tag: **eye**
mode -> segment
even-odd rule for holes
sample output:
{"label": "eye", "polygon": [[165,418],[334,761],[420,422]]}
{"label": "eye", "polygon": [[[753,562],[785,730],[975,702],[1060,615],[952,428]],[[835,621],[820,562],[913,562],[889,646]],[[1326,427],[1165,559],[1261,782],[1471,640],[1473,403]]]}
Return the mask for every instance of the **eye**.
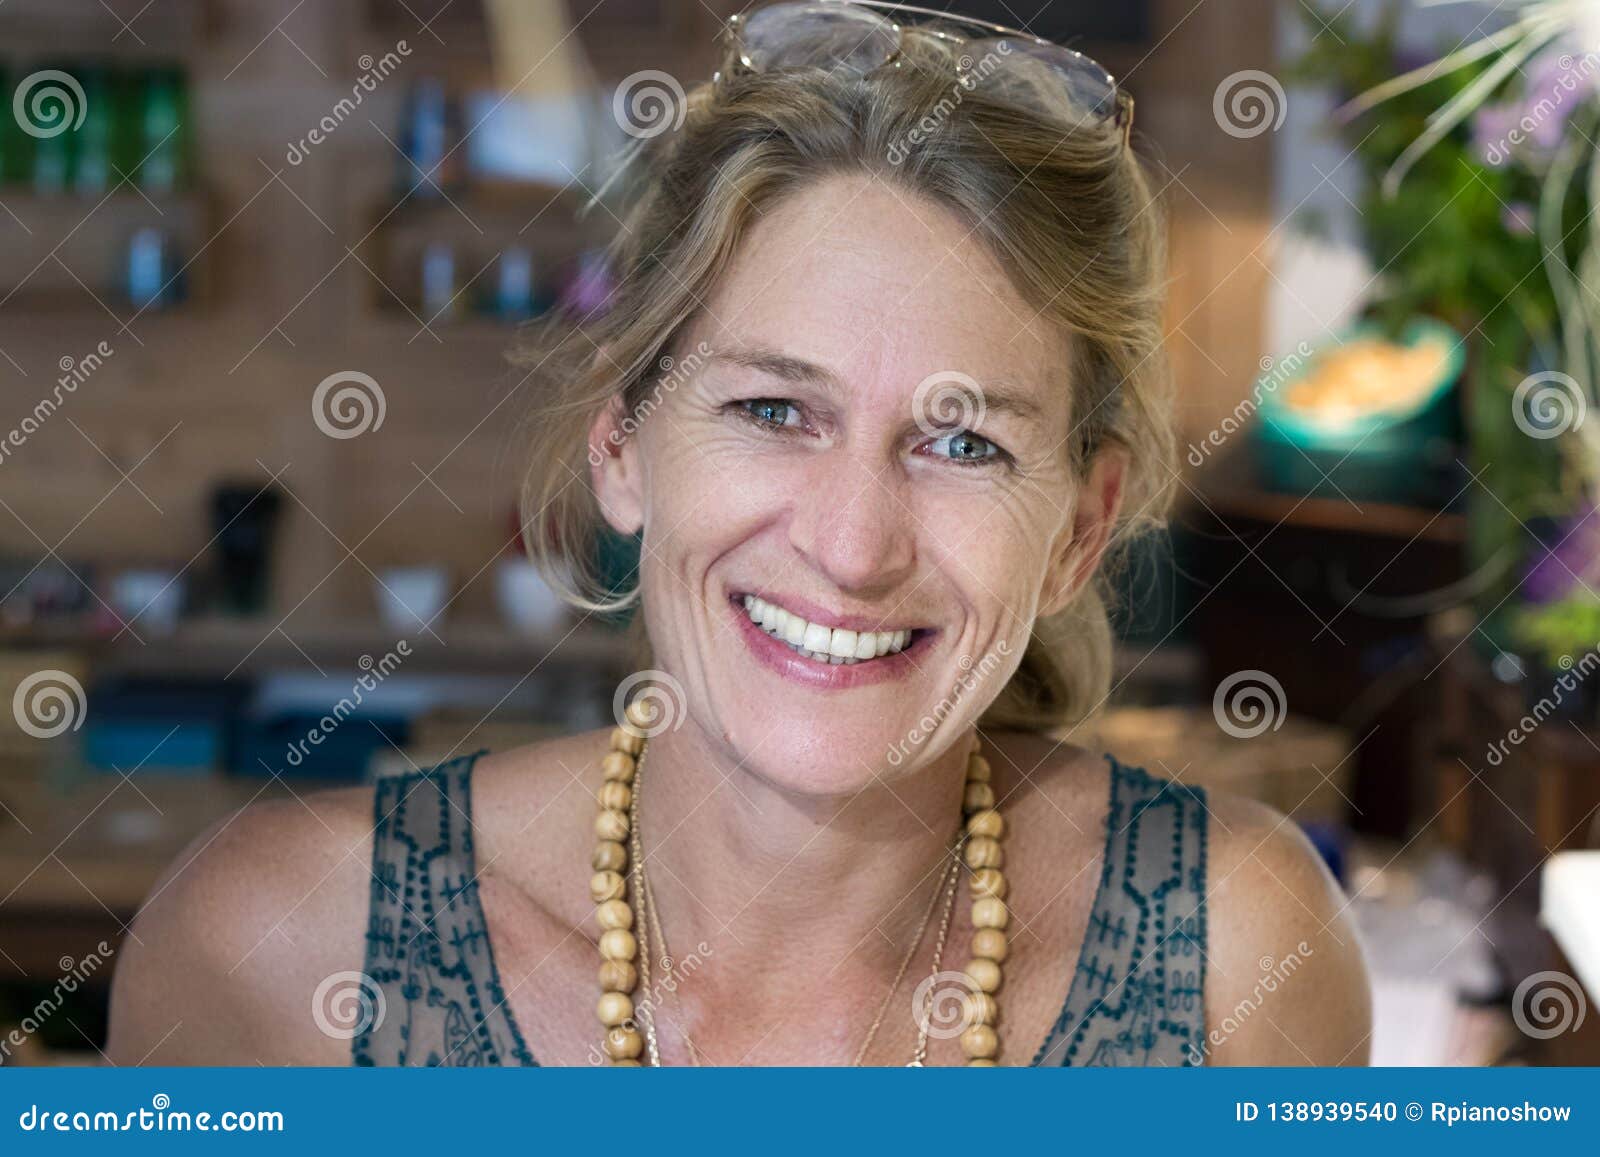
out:
{"label": "eye", "polygon": [[762,398],[742,401],[738,403],[745,414],[760,425],[775,428],[800,426],[800,415],[797,407],[786,400]]}
{"label": "eye", "polygon": [[958,430],[929,442],[927,452],[937,457],[944,457],[958,462],[973,463],[1004,458],[1006,453],[997,444],[968,430]]}

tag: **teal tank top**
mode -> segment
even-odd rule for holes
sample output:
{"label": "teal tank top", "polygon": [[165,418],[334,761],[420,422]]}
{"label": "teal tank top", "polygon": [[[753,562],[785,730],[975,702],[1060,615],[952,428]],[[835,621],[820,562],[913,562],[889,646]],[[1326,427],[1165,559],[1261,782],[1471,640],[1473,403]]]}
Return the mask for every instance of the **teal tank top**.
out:
{"label": "teal tank top", "polygon": [[[365,941],[365,982],[375,994],[369,1018],[352,1042],[354,1064],[366,1066],[537,1065],[514,1018],[497,969],[478,889],[472,830],[471,773],[481,751],[424,771],[382,778],[376,787],[369,917]],[[1107,756],[1111,771],[1104,862],[1088,927],[1065,1003],[1031,1062],[1037,1066],[1193,1066],[1204,1062],[1205,1012],[1207,807],[1204,789],[1153,777]]]}

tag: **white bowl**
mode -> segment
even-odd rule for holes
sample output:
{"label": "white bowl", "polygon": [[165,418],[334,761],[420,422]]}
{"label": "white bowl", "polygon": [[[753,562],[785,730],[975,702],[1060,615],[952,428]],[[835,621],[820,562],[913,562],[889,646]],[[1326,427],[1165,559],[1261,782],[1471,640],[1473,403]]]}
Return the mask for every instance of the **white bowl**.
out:
{"label": "white bowl", "polygon": [[562,625],[567,615],[567,605],[545,581],[536,566],[526,558],[505,558],[497,564],[495,577],[497,600],[501,614],[510,625],[528,634],[541,634],[550,632]]}
{"label": "white bowl", "polygon": [[375,582],[375,592],[381,617],[387,626],[396,630],[414,630],[426,625],[437,626],[436,619],[444,608],[449,590],[449,575],[443,566],[407,566],[386,568],[379,573]]}

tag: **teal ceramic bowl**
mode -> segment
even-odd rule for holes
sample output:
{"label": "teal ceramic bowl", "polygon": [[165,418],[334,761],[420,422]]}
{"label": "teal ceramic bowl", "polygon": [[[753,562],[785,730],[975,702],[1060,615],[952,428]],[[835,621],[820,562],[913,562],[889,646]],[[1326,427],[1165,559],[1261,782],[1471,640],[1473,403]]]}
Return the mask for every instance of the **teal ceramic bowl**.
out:
{"label": "teal ceramic bowl", "polygon": [[[1362,325],[1317,348],[1292,373],[1273,386],[1267,378],[1258,383],[1259,406],[1254,438],[1263,483],[1271,489],[1293,494],[1334,495],[1378,501],[1422,502],[1434,488],[1433,476],[1438,465],[1453,459],[1459,426],[1454,390],[1464,364],[1464,341],[1454,329],[1431,319],[1416,319],[1393,340],[1378,326]],[[1316,371],[1326,355],[1353,342],[1368,339],[1392,340],[1407,347],[1437,340],[1449,351],[1435,379],[1406,403],[1336,419],[1324,418],[1286,404],[1295,385]]]}

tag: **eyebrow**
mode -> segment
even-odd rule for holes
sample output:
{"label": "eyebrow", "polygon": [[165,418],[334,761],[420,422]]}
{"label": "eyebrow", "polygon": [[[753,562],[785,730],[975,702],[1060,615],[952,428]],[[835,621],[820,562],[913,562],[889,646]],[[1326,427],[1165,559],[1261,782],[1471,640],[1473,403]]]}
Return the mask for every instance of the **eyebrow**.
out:
{"label": "eyebrow", "polygon": [[812,382],[838,389],[842,384],[833,372],[812,362],[768,348],[751,348],[736,348],[715,353],[711,360],[727,362],[792,383]]}
{"label": "eyebrow", "polygon": [[[791,383],[815,383],[833,390],[843,390],[843,384],[837,375],[827,368],[801,358],[766,347],[732,348],[717,352],[710,358],[714,362],[726,362]],[[1002,413],[1025,419],[1036,420],[1043,417],[1043,409],[1025,390],[1010,379],[997,378],[988,384],[979,383],[985,412]]]}

